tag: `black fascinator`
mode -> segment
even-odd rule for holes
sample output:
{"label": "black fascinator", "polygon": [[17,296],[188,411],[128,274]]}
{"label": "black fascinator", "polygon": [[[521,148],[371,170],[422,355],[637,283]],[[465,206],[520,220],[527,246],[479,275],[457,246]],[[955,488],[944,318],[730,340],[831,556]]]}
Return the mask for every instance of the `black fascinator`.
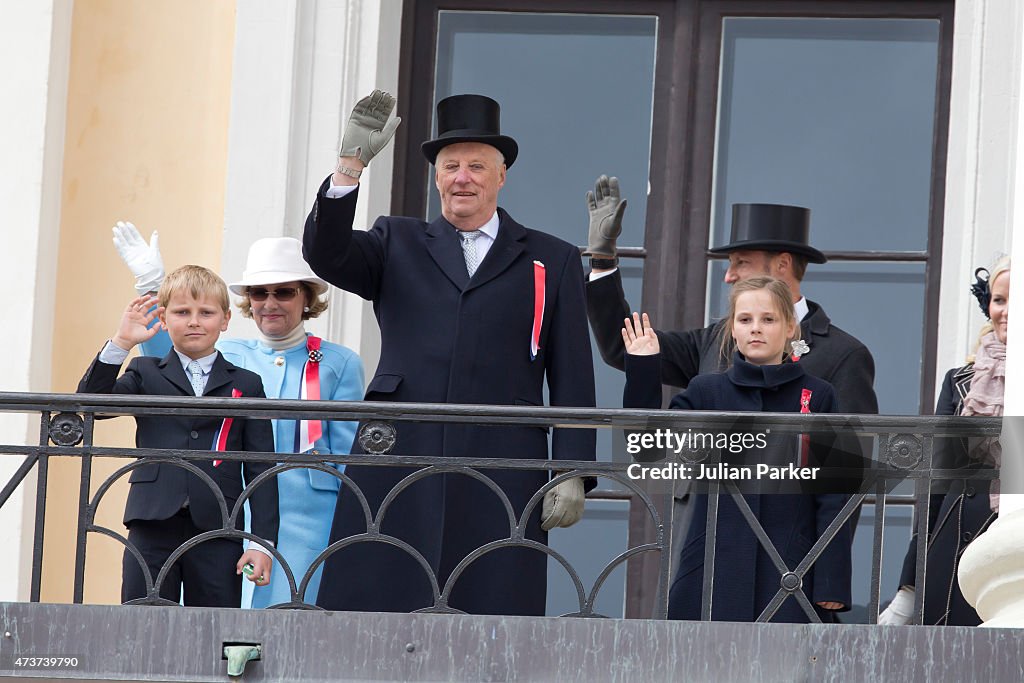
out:
{"label": "black fascinator", "polygon": [[[976,269],[975,274],[976,282],[971,285],[971,292],[977,299],[984,315],[989,319],[989,306],[991,298],[990,279],[990,274],[988,270],[982,267]],[[983,272],[984,277],[980,276]]]}

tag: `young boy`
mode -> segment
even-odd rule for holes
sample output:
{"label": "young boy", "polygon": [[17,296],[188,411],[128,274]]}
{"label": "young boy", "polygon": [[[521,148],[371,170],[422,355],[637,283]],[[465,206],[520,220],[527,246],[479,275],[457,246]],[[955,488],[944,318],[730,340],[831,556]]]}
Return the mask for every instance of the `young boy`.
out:
{"label": "young boy", "polygon": [[[177,396],[266,397],[259,375],[228,363],[213,346],[230,319],[228,292],[222,279],[204,267],[189,265],[177,269],[165,279],[156,298],[148,295],[130,301],[117,331],[90,366],[79,385],[78,392]],[[154,580],[174,549],[200,533],[225,527],[215,495],[203,480],[179,466],[167,463],[144,464],[132,471],[124,519],[130,541],[139,549]],[[185,606],[239,607],[241,598],[240,572],[248,562],[254,567],[248,578],[259,586],[269,582],[273,558],[253,544],[243,553],[240,538],[217,538],[197,545],[178,559],[161,585],[160,596],[177,603],[183,584]],[[239,418],[227,419],[180,415],[138,415],[136,441],[138,447],[166,449],[203,449],[274,452],[274,442],[270,420]],[[229,513],[243,490],[242,474],[249,482],[274,464],[213,459],[191,460],[221,488]],[[261,484],[251,495],[252,533],[275,544],[278,531],[278,491],[275,477]],[[163,358],[136,357],[119,379],[117,375],[131,348],[155,335],[161,325],[167,330],[174,348]],[[126,549],[123,557],[122,602],[146,597],[145,576],[135,556]],[[157,316],[160,322],[147,329]]]}

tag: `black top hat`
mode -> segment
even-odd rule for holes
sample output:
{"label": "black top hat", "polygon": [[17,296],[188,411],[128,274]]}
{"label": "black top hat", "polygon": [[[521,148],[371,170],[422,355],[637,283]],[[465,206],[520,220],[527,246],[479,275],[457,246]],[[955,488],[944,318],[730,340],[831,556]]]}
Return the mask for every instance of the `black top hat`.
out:
{"label": "black top hat", "polygon": [[787,252],[804,256],[812,263],[824,264],[828,261],[823,253],[809,245],[810,209],[802,207],[776,204],[734,204],[731,231],[731,239],[729,244],[711,249],[711,253],[724,254],[739,250],[753,250],[773,252]]}
{"label": "black top hat", "polygon": [[421,148],[428,161],[434,165],[438,152],[447,145],[463,142],[481,142],[495,147],[504,155],[506,167],[511,167],[518,156],[518,145],[513,138],[500,134],[500,105],[494,100],[486,96],[471,94],[449,96],[437,103],[437,138],[422,143]]}

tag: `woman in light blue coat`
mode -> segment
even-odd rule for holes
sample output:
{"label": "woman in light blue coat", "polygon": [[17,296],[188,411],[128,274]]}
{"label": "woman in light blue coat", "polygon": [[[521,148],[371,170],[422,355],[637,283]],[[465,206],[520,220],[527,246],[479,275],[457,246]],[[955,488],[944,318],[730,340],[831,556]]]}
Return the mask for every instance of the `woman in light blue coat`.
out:
{"label": "woman in light blue coat", "polygon": [[[265,238],[251,245],[242,279],[229,285],[230,291],[242,297],[237,303],[244,317],[252,317],[259,331],[256,339],[219,339],[217,348],[229,362],[260,374],[267,398],[343,400],[361,400],[365,382],[361,360],[351,349],[319,339],[305,331],[305,321],[321,314],[328,307],[322,296],[327,290],[326,282],[315,276],[301,257],[301,243],[293,238]],[[327,546],[340,481],[331,474],[312,469],[298,468],[278,474],[280,525],[278,548],[295,577],[296,589],[314,558]],[[355,434],[356,422],[273,420],[276,449],[278,453],[349,454]],[[156,240],[146,244],[131,223],[119,223],[114,229],[114,243],[136,277],[136,289],[157,290],[163,269]],[[285,572],[278,566],[267,585],[255,587],[246,581],[242,605],[263,608],[293,601]],[[145,355],[164,355],[171,347],[163,331],[141,349]],[[301,601],[315,605],[322,571],[322,564],[312,577]]]}

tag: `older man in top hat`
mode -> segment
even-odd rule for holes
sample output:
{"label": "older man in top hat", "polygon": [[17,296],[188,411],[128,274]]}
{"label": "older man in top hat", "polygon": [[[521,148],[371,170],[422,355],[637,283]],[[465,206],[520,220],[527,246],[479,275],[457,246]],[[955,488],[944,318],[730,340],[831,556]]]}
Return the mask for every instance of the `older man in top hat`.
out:
{"label": "older man in top hat", "polygon": [[[521,226],[497,205],[499,192],[519,152],[516,141],[500,132],[498,103],[480,95],[446,97],[437,106],[438,137],[422,144],[423,155],[436,167],[435,179],[443,215],[430,223],[405,217],[380,217],[370,231],[352,231],[359,176],[365,164],[385,145],[395,127],[394,99],[379,91],[357,104],[344,133],[337,171],[322,184],[305,226],[303,255],[323,279],[372,301],[382,336],[381,359],[367,390],[366,400],[541,406],[546,378],[552,406],[594,406],[593,370],[587,332],[583,270],[577,249],[559,238]],[[456,577],[453,571],[475,548],[518,535],[500,498],[480,481],[462,473],[428,475],[403,489],[388,507],[380,531],[410,545],[422,562],[399,546],[378,542],[349,545],[328,558],[317,604],[329,609],[406,611],[429,607],[437,602],[423,564],[437,576],[440,590],[453,578],[448,607],[474,613],[544,615],[547,555],[537,549],[499,548],[474,560]],[[548,459],[548,432],[540,427],[413,423],[399,423],[393,454]],[[526,540],[546,543],[547,529],[574,524],[582,514],[584,483],[573,477],[555,486],[522,524]],[[545,471],[508,471],[482,469],[508,496],[518,523],[529,500],[550,479]],[[411,472],[407,469],[350,465],[347,472],[363,491],[374,515],[391,488]],[[551,439],[554,459],[593,460],[596,436],[589,430],[555,429]],[[366,532],[367,520],[358,498],[343,490],[335,514],[332,541]]]}

